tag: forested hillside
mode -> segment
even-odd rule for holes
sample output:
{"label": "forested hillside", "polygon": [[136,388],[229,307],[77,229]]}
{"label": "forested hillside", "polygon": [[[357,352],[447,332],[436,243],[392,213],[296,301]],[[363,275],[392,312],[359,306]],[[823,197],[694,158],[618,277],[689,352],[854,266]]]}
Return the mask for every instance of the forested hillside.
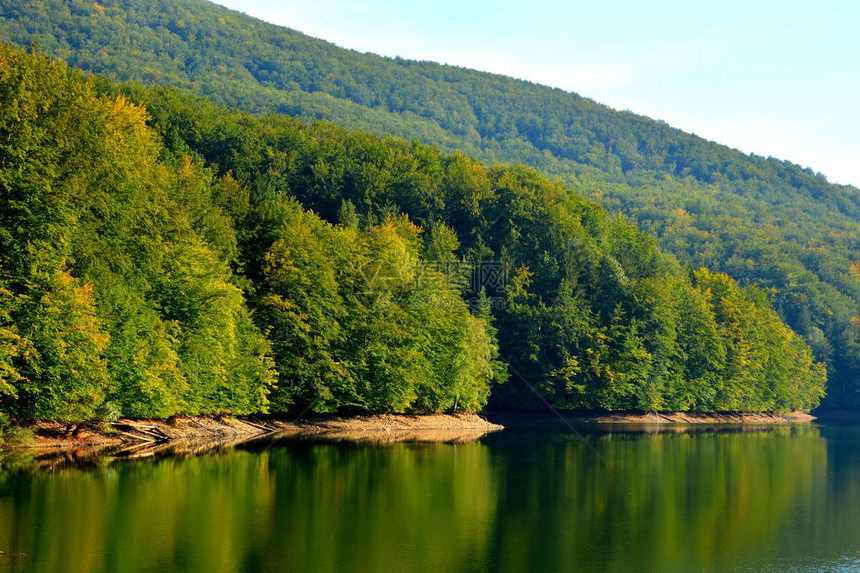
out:
{"label": "forested hillside", "polygon": [[25,45],[37,42],[41,49],[80,68],[146,84],[171,84],[192,90],[220,103],[258,113],[281,112],[309,119],[328,119],[344,127],[395,135],[470,154],[485,162],[522,162],[564,179],[575,193],[601,201],[611,212],[622,213],[658,237],[663,247],[694,267],[705,265],[732,275],[742,283],[760,285],[782,317],[810,343],[817,358],[829,364],[829,404],[857,404],[860,375],[860,199],[855,188],[829,184],[823,176],[783,161],[745,155],[632,113],[615,111],[577,95],[495,75],[430,63],[384,58],[346,50],[199,0],[107,0],[103,1],[17,0],[0,5],[0,37]]}
{"label": "forested hillside", "polygon": [[781,410],[814,408],[823,393],[824,367],[814,362],[809,347],[777,317],[761,291],[739,287],[729,276],[702,269],[691,273],[659,251],[653,239],[562,186],[525,167],[487,167],[461,154],[448,155],[432,147],[277,115],[260,118],[226,109],[172,89],[122,86],[73,71],[44,57],[5,46],[0,49],[0,418],[78,420],[123,415],[163,417],[179,413],[244,413],[274,411],[460,411],[481,409],[493,391],[498,404],[537,404],[529,386],[507,378],[504,360],[559,407],[620,409]]}

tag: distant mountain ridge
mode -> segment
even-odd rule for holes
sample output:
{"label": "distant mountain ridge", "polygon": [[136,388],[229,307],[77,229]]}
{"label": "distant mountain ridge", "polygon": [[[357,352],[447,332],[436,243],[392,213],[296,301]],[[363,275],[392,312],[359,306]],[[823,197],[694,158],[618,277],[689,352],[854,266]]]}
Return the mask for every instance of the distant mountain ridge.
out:
{"label": "distant mountain ridge", "polygon": [[821,175],[788,162],[746,155],[633,113],[616,111],[571,93],[497,75],[448,66],[357,53],[201,0],[5,1],[0,8],[0,38],[26,45],[36,42],[39,48],[77,67],[119,79],[184,87],[224,104],[258,113],[279,112],[310,119],[326,119],[345,127],[395,135],[469,153],[487,162],[523,162],[567,181],[579,193],[599,201],[657,235],[662,246],[693,266],[706,265],[763,287],[782,316],[813,348],[818,359],[828,362],[830,404],[857,404],[860,369],[860,200],[857,189],[828,183]]}

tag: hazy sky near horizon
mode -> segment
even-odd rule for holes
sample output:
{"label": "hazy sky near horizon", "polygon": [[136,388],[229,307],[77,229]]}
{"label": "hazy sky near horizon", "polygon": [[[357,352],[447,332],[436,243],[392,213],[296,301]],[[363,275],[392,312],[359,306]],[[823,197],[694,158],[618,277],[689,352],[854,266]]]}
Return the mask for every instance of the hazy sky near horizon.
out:
{"label": "hazy sky near horizon", "polygon": [[831,182],[860,185],[860,0],[722,0],[718,2],[691,2],[687,0],[532,1],[488,0],[436,0],[428,3],[395,0],[215,0],[220,4],[358,51],[446,63],[508,75],[568,90],[621,110],[628,109],[746,152],[786,159],[825,174]]}

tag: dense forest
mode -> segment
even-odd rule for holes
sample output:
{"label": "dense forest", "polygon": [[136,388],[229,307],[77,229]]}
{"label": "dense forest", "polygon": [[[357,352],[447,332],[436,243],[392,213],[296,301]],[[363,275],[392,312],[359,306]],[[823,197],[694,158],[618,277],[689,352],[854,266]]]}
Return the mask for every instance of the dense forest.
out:
{"label": "dense forest", "polygon": [[[527,167],[487,167],[462,154],[448,154],[429,146],[276,115],[262,117],[225,109],[176,89],[123,85],[75,71],[42,55],[3,45],[0,49],[0,423],[37,418],[80,420],[118,416],[311,411],[471,411],[494,399],[498,405],[537,405],[528,381],[552,404],[572,408],[782,411],[815,407],[823,394],[825,373],[801,338],[779,319],[763,292],[705,268],[689,272],[635,227]],[[506,383],[508,366],[517,376]]]}
{"label": "dense forest", "polygon": [[[200,0],[107,0],[100,2],[45,0],[20,0],[0,5],[0,38],[27,46],[32,44],[75,67],[149,85],[168,84],[186,88],[219,103],[259,114],[277,112],[312,120],[325,119],[344,127],[420,141],[448,152],[461,151],[485,163],[522,162],[565,181],[556,191],[599,201],[612,213],[623,213],[639,227],[657,236],[662,247],[693,268],[704,266],[731,275],[743,285],[758,285],[784,320],[810,344],[817,360],[827,363],[829,405],[854,405],[860,401],[860,251],[860,196],[855,188],[829,184],[823,176],[784,161],[742,154],[633,113],[618,112],[577,95],[505,77],[448,66],[359,54]],[[247,187],[262,184],[254,166],[235,165],[212,147],[182,126],[159,126],[169,149],[182,140],[221,176],[233,169]],[[307,194],[299,200],[330,221],[342,191],[327,189],[309,201]],[[396,207],[424,225],[429,215],[406,201]],[[374,209],[354,202],[353,206],[368,216]],[[564,203],[584,204],[571,196]]]}

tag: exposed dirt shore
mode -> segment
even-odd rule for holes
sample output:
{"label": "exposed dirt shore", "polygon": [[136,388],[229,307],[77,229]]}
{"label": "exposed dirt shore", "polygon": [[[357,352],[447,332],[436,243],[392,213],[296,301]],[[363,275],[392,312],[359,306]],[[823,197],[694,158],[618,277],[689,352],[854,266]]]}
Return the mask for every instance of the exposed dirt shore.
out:
{"label": "exposed dirt shore", "polygon": [[805,412],[777,413],[728,413],[658,412],[656,413],[612,413],[595,416],[593,421],[600,423],[660,424],[770,424],[803,423],[814,421],[815,417]]}
{"label": "exposed dirt shore", "polygon": [[268,416],[230,417],[213,417],[179,416],[165,420],[151,419],[139,420],[121,419],[109,424],[68,424],[56,422],[36,422],[28,428],[35,439],[19,447],[30,448],[72,448],[162,445],[186,442],[197,444],[206,443],[235,443],[266,435],[294,435],[328,437],[335,439],[353,439],[357,441],[431,441],[444,442],[471,441],[493,431],[501,430],[502,426],[491,423],[476,414],[446,414],[400,415],[383,414],[346,417],[310,417],[297,420],[287,420]]}
{"label": "exposed dirt shore", "polygon": [[518,425],[543,422],[559,422],[559,416],[570,422],[592,424],[616,424],[634,426],[646,426],[657,425],[681,427],[691,425],[763,425],[803,423],[813,422],[817,418],[805,412],[777,413],[751,413],[733,412],[711,413],[685,412],[621,412],[587,411],[531,412],[530,411],[500,413],[497,417],[502,423]]}
{"label": "exposed dirt shore", "polygon": [[[31,449],[50,449],[133,448],[153,452],[168,447],[192,452],[238,443],[264,436],[286,436],[375,443],[406,442],[434,442],[463,443],[476,440],[488,433],[504,429],[501,425],[492,423],[477,414],[434,414],[412,415],[379,414],[343,417],[329,416],[316,416],[293,420],[269,416],[227,417],[208,417],[180,416],[164,420],[153,419],[139,420],[121,419],[109,424],[94,424],[72,425],[56,422],[38,422],[29,427],[35,439],[17,447]],[[718,424],[763,425],[812,422],[816,417],[803,412],[781,414],[765,413],[714,413],[668,412],[648,413],[564,412],[563,416],[571,421],[604,424],[684,426]],[[521,423],[555,419],[552,413],[532,413],[513,414],[512,420]]]}

